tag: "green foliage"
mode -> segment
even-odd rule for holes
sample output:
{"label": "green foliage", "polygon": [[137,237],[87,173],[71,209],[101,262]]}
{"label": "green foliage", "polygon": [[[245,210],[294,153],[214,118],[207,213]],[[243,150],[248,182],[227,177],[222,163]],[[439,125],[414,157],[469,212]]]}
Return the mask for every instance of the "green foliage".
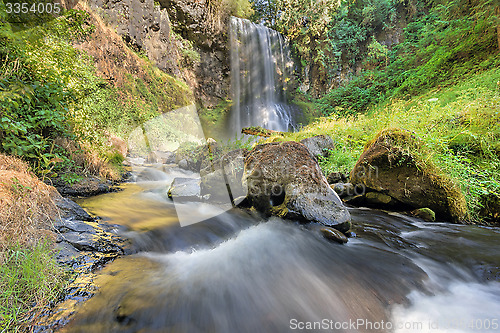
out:
{"label": "green foliage", "polygon": [[227,121],[232,105],[232,100],[223,100],[215,107],[210,109],[208,108],[200,108],[199,111],[200,121],[206,136],[218,140],[222,139],[226,131]]}
{"label": "green foliage", "polygon": [[63,270],[58,266],[53,256],[54,252],[50,247],[47,242],[43,242],[33,248],[27,249],[15,244],[9,247],[7,251],[3,253],[5,258],[0,267],[0,329],[4,332],[16,332],[22,327],[26,327],[30,324],[29,319],[29,315],[37,312],[56,300],[63,288],[66,280]]}
{"label": "green foliage", "polygon": [[500,69],[493,69],[473,76],[452,86],[417,96],[408,100],[396,99],[380,103],[372,108],[368,113],[349,118],[332,115],[313,123],[296,133],[291,133],[281,140],[298,140],[315,135],[322,134],[330,135],[336,143],[328,158],[319,159],[320,165],[326,174],[333,171],[350,172],[364,149],[366,143],[370,141],[382,130],[389,128],[401,128],[409,130],[422,140],[422,150],[410,152],[416,154],[424,161],[431,161],[443,174],[456,182],[460,187],[466,199],[471,220],[475,222],[488,223],[488,215],[484,211],[488,202],[500,196],[500,127],[494,125],[500,123],[500,112],[498,106],[500,102]]}
{"label": "green foliage", "polygon": [[78,96],[78,91],[74,89],[77,77],[85,78],[79,62],[75,60],[77,53],[69,43],[76,38],[85,38],[93,30],[92,26],[84,24],[89,14],[83,11],[72,10],[59,17],[33,29],[15,32],[10,25],[4,22],[0,31],[0,58],[2,62],[2,71],[0,75],[0,152],[23,157],[29,161],[34,171],[43,178],[50,174],[55,176],[53,159],[63,158],[66,152],[54,147],[53,140],[58,137],[71,137],[73,128],[70,111]]}
{"label": "green foliage", "polygon": [[335,172],[349,173],[354,167],[357,161],[356,156],[347,152],[348,146],[340,144],[337,144],[335,148],[330,150],[328,156],[324,157],[320,156],[318,161],[321,168],[325,175]]}
{"label": "green foliage", "polygon": [[[147,59],[141,59],[142,68],[132,75],[126,72],[120,86],[114,86],[99,76],[91,58],[83,52],[73,47],[73,42],[88,39],[95,29],[89,13],[81,10],[71,10],[58,17],[34,28],[21,31],[13,31],[12,26],[1,18],[0,23],[0,151],[24,157],[29,161],[36,174],[41,177],[56,176],[65,172],[78,173],[91,169],[76,163],[68,152],[54,144],[54,138],[67,137],[81,143],[105,161],[118,164],[119,158],[113,155],[108,141],[110,133],[124,138],[137,126],[163,112],[167,112],[190,103],[193,95],[185,84],[162,72]],[[5,14],[0,8],[0,18]],[[63,160],[56,164],[54,160]]]}
{"label": "green foliage", "polygon": [[[499,20],[495,12],[495,2],[487,0],[470,2],[465,0],[445,1],[440,0],[430,1],[414,0],[410,1],[386,0],[324,1],[312,3],[306,0],[295,1],[281,0],[260,1],[255,0],[253,4],[255,12],[254,19],[265,23],[286,35],[290,40],[302,67],[307,67],[313,80],[330,90],[319,101],[319,108],[324,115],[350,116],[359,112],[364,112],[385,99],[415,96],[435,87],[449,85],[475,73],[498,66],[500,59],[497,53],[497,27]],[[388,35],[394,35],[401,26],[402,22],[408,22],[401,43],[388,47],[381,42]],[[357,72],[349,74],[349,67]]]}
{"label": "green foliage", "polygon": [[82,176],[75,173],[69,172],[61,175],[60,179],[71,186],[72,185],[77,183],[83,179],[83,177]]}
{"label": "green foliage", "polygon": [[[367,47],[367,58],[364,64],[366,69],[336,89],[329,92],[318,103],[324,115],[333,114],[344,116],[366,111],[371,107],[388,98],[398,98],[418,95],[434,87],[453,84],[475,73],[498,66],[500,59],[497,54],[496,27],[498,20],[494,14],[494,6],[488,1],[483,1],[471,3],[458,1],[444,2],[435,1],[428,8],[424,2],[416,1],[418,15],[412,16],[406,28],[404,41],[389,50],[381,44],[372,36]],[[342,53],[346,60],[360,61],[361,39],[355,40],[355,35],[342,36],[335,30],[344,50],[355,49],[355,51]],[[372,21],[372,27],[380,26],[379,19]],[[387,11],[387,17],[393,17],[394,8]]]}
{"label": "green foliage", "polygon": [[196,50],[192,42],[184,38],[180,35],[173,31],[171,31],[171,36],[178,44],[179,49],[181,53],[182,58],[181,65],[187,68],[192,68],[199,64],[201,59],[200,54]]}
{"label": "green foliage", "polygon": [[253,4],[255,13],[253,19],[267,23],[270,26],[283,33],[289,38],[295,51],[299,57],[303,67],[309,67],[317,69],[318,80],[328,82],[328,86],[335,77],[343,64],[353,64],[363,59],[366,55],[365,44],[372,40],[374,34],[391,26],[395,18],[397,2],[389,0],[323,1],[312,3],[308,0],[293,1],[283,0],[260,1],[256,0]]}
{"label": "green foliage", "polygon": [[12,155],[23,156],[33,162],[49,151],[51,145],[50,139],[60,135],[66,135],[69,130],[66,117],[67,110],[67,93],[63,91],[62,86],[52,82],[43,84],[39,82],[26,83],[21,81],[10,81],[5,79],[0,81],[0,101],[2,108],[0,122],[0,141],[2,142],[1,151]]}

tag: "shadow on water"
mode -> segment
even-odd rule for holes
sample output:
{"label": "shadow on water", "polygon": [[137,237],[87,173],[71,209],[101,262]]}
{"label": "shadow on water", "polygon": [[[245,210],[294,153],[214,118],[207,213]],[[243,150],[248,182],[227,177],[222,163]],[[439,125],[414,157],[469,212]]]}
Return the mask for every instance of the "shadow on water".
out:
{"label": "shadow on water", "polygon": [[[102,270],[97,279],[101,292],[83,304],[64,331],[71,332],[289,332],[310,322],[318,322],[312,331],[324,329],[350,332],[426,332],[430,324],[444,325],[456,319],[491,320],[500,313],[499,265],[500,261],[499,229],[423,222],[406,216],[367,209],[351,209],[356,237],[344,245],[329,242],[317,232],[297,223],[276,218],[264,219],[241,210],[231,210],[204,222],[181,228],[177,222],[174,207],[165,196],[166,182],[144,182],[126,185],[124,191],[84,200],[83,205],[96,214],[128,226],[137,253],[117,260]],[[408,323],[421,323],[428,326],[407,328]],[[199,213],[200,205],[193,202],[193,214]],[[356,326],[336,326],[356,322]],[[481,331],[464,329],[453,332]]]}

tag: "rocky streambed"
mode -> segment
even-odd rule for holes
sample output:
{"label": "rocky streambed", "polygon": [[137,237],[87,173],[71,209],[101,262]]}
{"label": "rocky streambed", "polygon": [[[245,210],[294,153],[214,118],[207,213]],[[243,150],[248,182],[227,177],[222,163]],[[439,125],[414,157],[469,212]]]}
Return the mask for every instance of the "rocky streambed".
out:
{"label": "rocky streambed", "polygon": [[[121,216],[121,211],[105,211],[112,223],[91,216],[76,203],[67,198],[58,198],[56,202],[61,212],[61,218],[54,224],[57,234],[58,262],[68,268],[76,277],[67,288],[64,298],[52,311],[46,313],[37,330],[56,329],[65,325],[80,303],[92,297],[98,288],[93,282],[97,272],[107,263],[120,256],[134,253],[145,244],[143,237],[137,238],[137,232],[147,234],[168,219],[177,213],[176,223],[187,225],[216,218],[238,207],[266,220],[274,216],[293,223],[302,223],[306,229],[330,241],[345,243],[356,234],[347,205],[368,206],[403,211],[427,221],[444,218],[449,221],[459,222],[465,219],[463,196],[450,181],[428,170],[422,170],[418,160],[401,148],[402,140],[418,145],[418,140],[406,132],[388,131],[383,133],[368,146],[350,175],[333,173],[325,177],[319,168],[318,157],[326,156],[334,143],[329,136],[317,136],[298,142],[282,142],[256,145],[250,152],[241,149],[225,152],[213,140],[189,152],[152,152],[145,158],[133,158],[128,161],[135,169],[133,179],[143,184],[154,184],[151,195],[160,196],[154,212],[140,208],[140,202],[124,198],[121,208],[127,206],[133,219],[133,224],[117,224],[113,217]],[[151,207],[150,198],[143,202],[145,207]],[[135,229],[130,240],[130,228]],[[162,187],[158,193],[158,183]],[[165,200],[169,203],[165,209]]]}
{"label": "rocky streambed", "polygon": [[122,255],[132,253],[129,240],[122,235],[127,230],[124,226],[116,224],[110,224],[90,215],[74,201],[68,198],[59,196],[54,200],[61,216],[54,222],[56,261],[65,268],[70,276],[70,283],[66,286],[62,296],[54,307],[41,314],[37,326],[32,329],[36,332],[54,331],[68,323],[78,304],[92,297],[97,290],[93,282],[97,272],[109,262]]}

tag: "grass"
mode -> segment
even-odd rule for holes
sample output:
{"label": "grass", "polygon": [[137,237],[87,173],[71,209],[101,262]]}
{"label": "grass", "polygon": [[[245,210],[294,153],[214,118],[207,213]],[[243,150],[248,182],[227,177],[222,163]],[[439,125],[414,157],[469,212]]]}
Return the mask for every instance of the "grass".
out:
{"label": "grass", "polygon": [[0,154],[0,308],[0,331],[5,332],[27,331],[31,321],[36,319],[36,314],[55,300],[62,289],[65,279],[64,271],[58,266],[53,257],[53,243],[52,222],[58,213],[53,201],[56,191],[39,180],[30,172],[27,164],[16,158]]}
{"label": "grass", "polygon": [[54,261],[52,246],[50,241],[45,240],[32,247],[27,247],[18,243],[11,244],[3,254],[4,258],[0,270],[0,331],[5,332],[13,332],[28,331],[30,324],[36,319],[38,314],[57,299],[66,281],[64,270]]}
{"label": "grass", "polygon": [[436,89],[408,100],[396,99],[390,100],[378,105],[365,114],[349,118],[324,117],[297,132],[288,134],[283,139],[270,137],[268,141],[283,140],[298,140],[320,134],[327,134],[334,138],[335,146],[328,158],[319,161],[325,174],[333,171],[350,172],[369,141],[380,131],[389,128],[402,128],[412,132],[422,139],[425,149],[421,152],[425,160],[430,162],[459,185],[467,200],[468,210],[473,221],[482,223],[488,221],[483,211],[487,201],[500,195],[500,69],[496,68],[483,72],[453,86],[442,89]]}

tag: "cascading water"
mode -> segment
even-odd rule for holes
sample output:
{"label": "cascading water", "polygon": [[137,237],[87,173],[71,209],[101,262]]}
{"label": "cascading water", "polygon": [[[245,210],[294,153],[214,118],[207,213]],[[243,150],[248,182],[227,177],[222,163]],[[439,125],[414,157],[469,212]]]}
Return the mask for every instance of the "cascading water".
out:
{"label": "cascading water", "polygon": [[262,25],[253,23],[248,20],[232,17],[230,24],[231,62],[231,79],[233,99],[233,106],[230,118],[230,134],[238,133],[243,127],[256,126],[261,126],[268,129],[280,131],[289,131],[294,125],[292,107],[286,104],[287,83],[289,79],[293,64],[291,60],[288,44],[281,34]]}
{"label": "cascading water", "polygon": [[[425,223],[415,218],[368,209],[350,209],[354,232],[358,235],[344,245],[329,242],[316,231],[296,222],[273,218],[267,219],[236,209],[196,224],[180,228],[173,203],[166,197],[165,189],[175,176],[190,177],[187,172],[175,168],[160,166],[138,175],[136,183],[126,185],[123,191],[85,199],[82,203],[87,210],[130,228],[127,236],[131,238],[137,253],[116,260],[101,271],[95,281],[99,288],[98,294],[78,307],[72,320],[63,332],[180,332],[185,333],[284,332],[374,332],[419,333],[500,332],[500,267],[500,230],[495,228],[439,223]],[[192,215],[207,214],[207,208],[195,203],[188,203]]]}

